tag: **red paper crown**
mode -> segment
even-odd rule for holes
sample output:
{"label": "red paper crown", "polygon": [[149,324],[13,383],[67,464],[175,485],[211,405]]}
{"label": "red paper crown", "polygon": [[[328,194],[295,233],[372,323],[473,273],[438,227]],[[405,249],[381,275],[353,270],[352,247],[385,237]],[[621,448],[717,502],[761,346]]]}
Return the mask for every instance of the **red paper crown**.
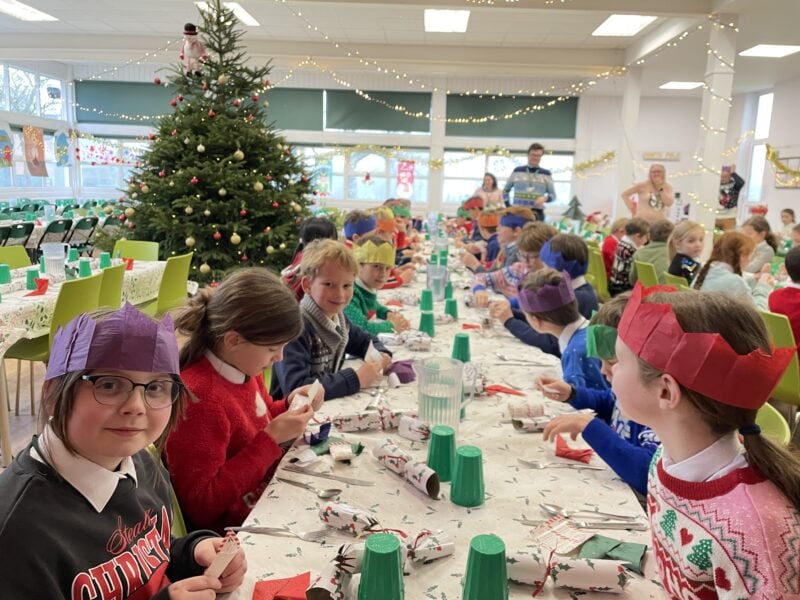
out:
{"label": "red paper crown", "polygon": [[656,288],[645,290],[641,283],[637,283],[618,327],[618,337],[640,358],[653,367],[672,376],[684,387],[727,405],[754,410],[762,406],[769,398],[792,358],[796,348],[773,348],[771,355],[758,348],[745,355],[738,354],[718,333],[687,333],[682,328],[670,304],[643,303],[645,297],[660,290]]}

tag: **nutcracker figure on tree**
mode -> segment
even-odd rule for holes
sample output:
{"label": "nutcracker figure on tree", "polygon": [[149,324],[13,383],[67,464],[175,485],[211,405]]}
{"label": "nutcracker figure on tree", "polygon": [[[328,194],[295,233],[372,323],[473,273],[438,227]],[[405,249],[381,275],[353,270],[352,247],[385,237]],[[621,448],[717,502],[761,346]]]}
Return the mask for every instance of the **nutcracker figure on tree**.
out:
{"label": "nutcracker figure on tree", "polygon": [[[207,54],[197,78],[197,63],[175,65],[167,83],[175,92],[171,101],[174,111],[160,119],[149,149],[142,155],[141,166],[133,171],[126,194],[136,208],[135,217],[127,220],[130,238],[159,241],[161,258],[193,252],[191,278],[204,283],[220,279],[230,268],[262,264],[278,269],[289,263],[297,240],[298,223],[308,215],[312,183],[289,145],[269,123],[267,108],[269,66],[259,67],[245,66],[246,56],[234,14],[221,6],[220,0],[213,0],[202,14],[203,22],[195,29]],[[190,56],[184,47],[184,62]]]}

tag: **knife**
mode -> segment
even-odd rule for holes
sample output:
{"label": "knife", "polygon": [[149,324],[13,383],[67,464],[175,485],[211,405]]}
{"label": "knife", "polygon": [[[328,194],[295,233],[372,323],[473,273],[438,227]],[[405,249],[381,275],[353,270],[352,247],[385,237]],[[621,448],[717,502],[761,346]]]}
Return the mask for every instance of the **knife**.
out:
{"label": "knife", "polygon": [[289,465],[283,465],[282,468],[288,471],[337,481],[353,485],[368,486],[375,486],[374,482],[370,481],[356,479],[330,474],[305,469]]}
{"label": "knife", "polygon": [[[569,519],[568,523],[580,529],[606,529],[625,530],[648,531],[648,525],[643,522],[605,521],[597,522],[577,521]],[[543,525],[546,521],[539,521],[523,519],[515,519],[513,520],[527,526],[536,527]]]}

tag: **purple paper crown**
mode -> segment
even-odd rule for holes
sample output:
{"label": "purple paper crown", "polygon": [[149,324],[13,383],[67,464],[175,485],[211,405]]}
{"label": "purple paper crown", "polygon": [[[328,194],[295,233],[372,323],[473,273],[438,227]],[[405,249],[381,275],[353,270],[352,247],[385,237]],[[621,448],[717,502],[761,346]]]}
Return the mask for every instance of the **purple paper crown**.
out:
{"label": "purple paper crown", "polygon": [[552,240],[548,240],[541,249],[539,257],[545,265],[558,271],[565,271],[574,279],[587,273],[588,263],[579,261],[575,259],[569,260],[565,260],[561,252],[552,248]]}
{"label": "purple paper crown", "polygon": [[167,315],[161,322],[157,322],[127,302],[122,308],[109,315],[102,321],[96,321],[84,313],[70,321],[65,327],[59,328],[54,338],[44,381],[75,371],[102,369],[180,374],[178,349],[171,317]]}
{"label": "purple paper crown", "polygon": [[566,305],[575,300],[575,295],[572,286],[572,280],[568,273],[562,271],[562,281],[557,285],[545,285],[535,292],[522,287],[520,288],[518,297],[520,306],[526,313],[545,313],[559,308]]}

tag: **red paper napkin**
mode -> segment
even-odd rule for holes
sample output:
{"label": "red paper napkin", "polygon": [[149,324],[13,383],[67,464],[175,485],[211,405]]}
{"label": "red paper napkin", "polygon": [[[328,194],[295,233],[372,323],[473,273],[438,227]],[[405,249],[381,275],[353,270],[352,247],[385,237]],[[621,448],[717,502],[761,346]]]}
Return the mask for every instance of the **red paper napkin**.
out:
{"label": "red paper napkin", "polygon": [[35,282],[37,289],[26,294],[25,296],[38,296],[43,295],[47,292],[49,283],[49,279],[39,278],[35,278]]}
{"label": "red paper napkin", "polygon": [[404,306],[402,302],[398,300],[390,300],[385,303],[386,306],[402,307]]}
{"label": "red paper napkin", "polygon": [[462,324],[462,329],[465,330],[471,330],[476,329],[474,330],[479,330],[481,329],[481,325],[479,324],[465,323]]}
{"label": "red paper napkin", "polygon": [[253,593],[252,600],[306,600],[306,591],[310,585],[310,572],[306,572],[290,578],[282,579],[263,580],[256,582]]}
{"label": "red paper napkin", "polygon": [[126,262],[126,271],[129,271],[133,269],[134,263],[134,259],[132,258],[122,258],[124,259],[122,260]]}
{"label": "red paper napkin", "polygon": [[579,461],[588,464],[594,452],[590,449],[574,449],[569,447],[567,443],[560,434],[555,436],[555,456]]}
{"label": "red paper napkin", "polygon": [[483,387],[485,392],[490,395],[494,395],[498,393],[501,393],[519,396],[525,396],[525,393],[515,389],[501,385],[494,384]]}

